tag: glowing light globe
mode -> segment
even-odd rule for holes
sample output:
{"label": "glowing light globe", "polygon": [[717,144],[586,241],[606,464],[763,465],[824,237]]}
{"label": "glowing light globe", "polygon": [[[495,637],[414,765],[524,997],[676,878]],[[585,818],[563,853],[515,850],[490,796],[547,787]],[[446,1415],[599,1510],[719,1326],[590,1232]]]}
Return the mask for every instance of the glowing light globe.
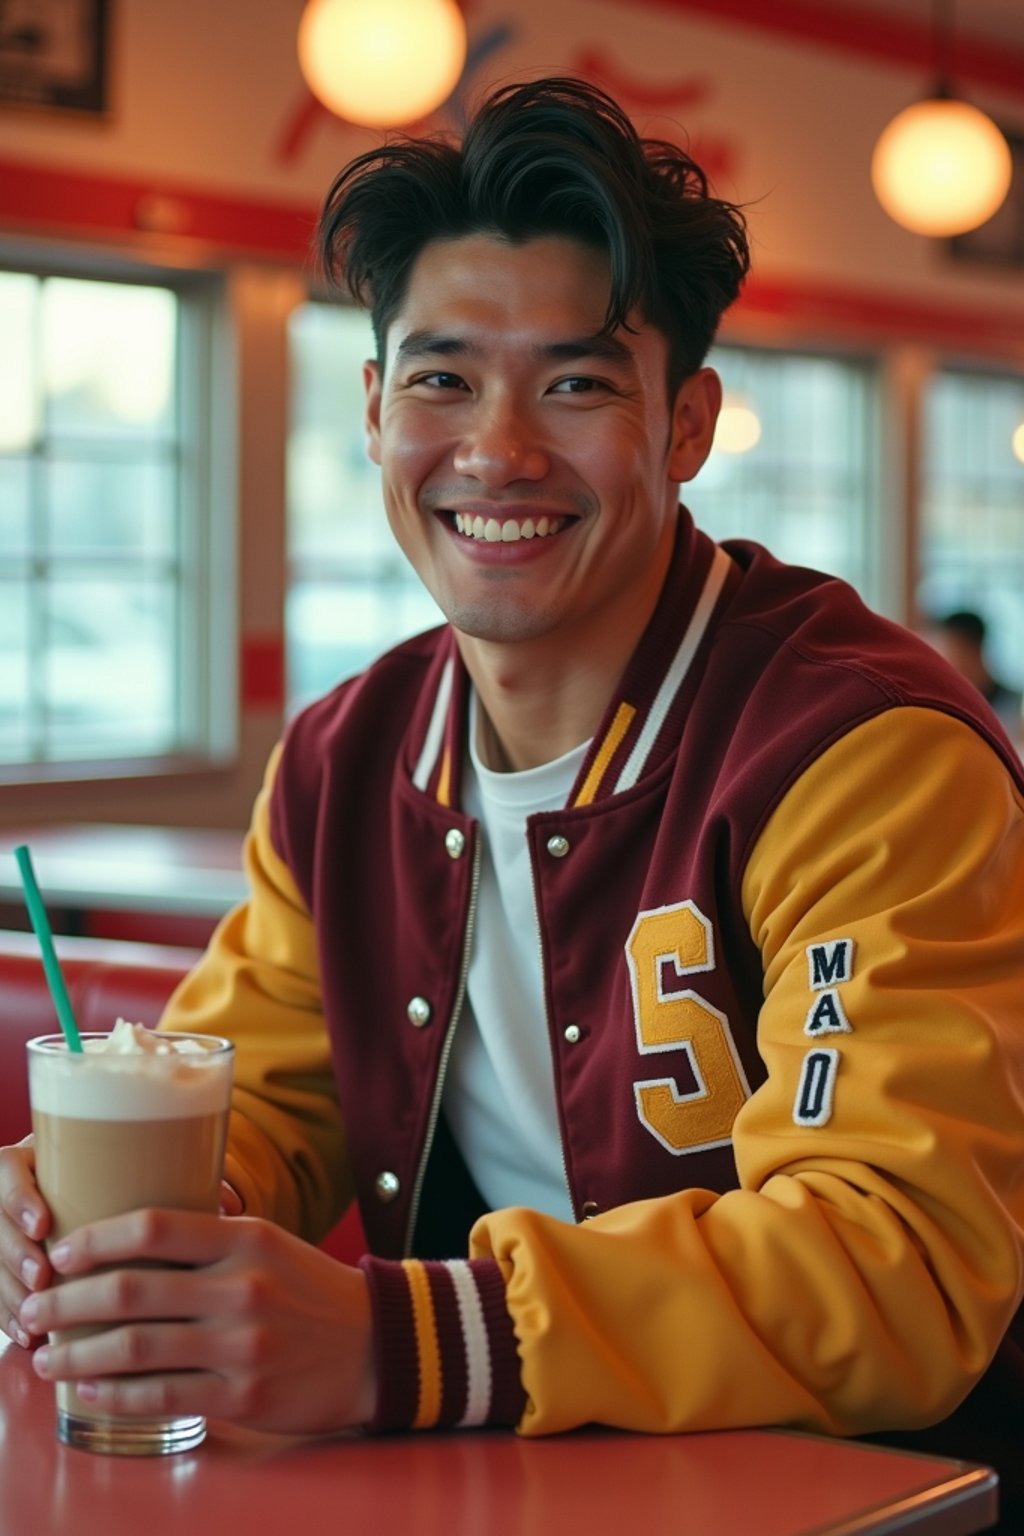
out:
{"label": "glowing light globe", "polygon": [[982,111],[960,100],[934,98],[916,104],[899,113],[886,127],[876,144],[871,165],[871,180],[881,205],[897,223],[915,232],[933,236],[947,236],[965,232],[985,222],[1003,203],[1013,174],[1010,148],[997,126]]}
{"label": "glowing light globe", "polygon": [[303,76],[316,97],[334,113],[356,124],[377,127],[396,127],[421,119],[446,100],[459,80],[465,61],[467,43],[464,19],[455,0],[309,0],[298,27],[298,55]]}
{"label": "glowing light globe", "polygon": [[724,453],[736,455],[751,451],[760,440],[762,433],[761,422],[755,410],[743,396],[726,392],[716,426],[713,442],[714,448]]}

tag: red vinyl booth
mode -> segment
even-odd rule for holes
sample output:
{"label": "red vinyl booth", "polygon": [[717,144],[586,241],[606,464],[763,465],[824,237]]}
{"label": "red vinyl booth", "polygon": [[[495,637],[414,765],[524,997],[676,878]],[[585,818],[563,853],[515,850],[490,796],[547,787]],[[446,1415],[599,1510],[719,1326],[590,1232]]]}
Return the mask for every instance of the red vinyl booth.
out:
{"label": "red vinyl booth", "polygon": [[[75,1019],[81,1032],[107,1031],[119,1016],[154,1027],[172,990],[198,957],[198,951],[154,944],[88,939],[57,938],[56,944]],[[0,930],[0,1146],[19,1141],[31,1128],[24,1043],[36,1035],[60,1032],[36,940],[32,934]],[[320,1246],[337,1258],[352,1263],[366,1248],[356,1209],[352,1209]]]}

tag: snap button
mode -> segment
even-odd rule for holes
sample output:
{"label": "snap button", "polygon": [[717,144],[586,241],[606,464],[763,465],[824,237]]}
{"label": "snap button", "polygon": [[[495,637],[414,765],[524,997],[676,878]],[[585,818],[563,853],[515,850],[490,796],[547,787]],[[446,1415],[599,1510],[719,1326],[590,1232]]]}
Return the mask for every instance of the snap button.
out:
{"label": "snap button", "polygon": [[561,859],[568,853],[570,845],[567,839],[563,835],[555,834],[550,837],[547,841],[546,847],[548,852],[552,857]]}
{"label": "snap button", "polygon": [[584,1222],[600,1214],[600,1206],[594,1201],[587,1201],[583,1203],[581,1210],[581,1218]]}
{"label": "snap button", "polygon": [[375,1178],[375,1191],[379,1200],[384,1203],[388,1203],[396,1198],[400,1190],[400,1182],[396,1174],[391,1171],[383,1171]]}
{"label": "snap button", "polygon": [[422,1028],[431,1020],[432,1010],[428,1001],[420,996],[414,996],[407,1005],[407,1015],[410,1022],[415,1028]]}
{"label": "snap button", "polygon": [[567,1042],[571,1044],[577,1043],[581,1037],[581,1031],[578,1025],[572,1024],[565,1028],[564,1033],[564,1037]]}
{"label": "snap button", "polygon": [[452,828],[445,834],[445,848],[450,857],[454,860],[460,858],[465,848],[466,839],[462,831],[456,828]]}

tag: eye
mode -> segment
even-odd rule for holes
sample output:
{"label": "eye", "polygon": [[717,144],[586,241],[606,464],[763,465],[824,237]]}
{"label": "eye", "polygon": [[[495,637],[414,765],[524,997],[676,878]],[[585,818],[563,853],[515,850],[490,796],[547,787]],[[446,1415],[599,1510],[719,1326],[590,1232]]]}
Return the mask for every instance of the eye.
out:
{"label": "eye", "polygon": [[606,391],[609,387],[604,380],[590,376],[571,376],[556,382],[551,388],[551,393],[568,394],[583,394]]}
{"label": "eye", "polygon": [[460,376],[450,372],[442,371],[437,371],[430,373],[418,375],[409,382],[415,386],[425,386],[432,389],[441,390],[464,390],[468,387]]}

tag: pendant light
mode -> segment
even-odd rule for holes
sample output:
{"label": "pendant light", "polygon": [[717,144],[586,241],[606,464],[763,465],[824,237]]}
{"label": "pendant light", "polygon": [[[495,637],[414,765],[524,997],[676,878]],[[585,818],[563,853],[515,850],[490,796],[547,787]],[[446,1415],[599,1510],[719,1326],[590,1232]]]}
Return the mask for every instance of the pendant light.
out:
{"label": "pendant light", "polygon": [[299,22],[297,46],[301,71],[312,93],[333,112],[355,124],[376,127],[398,127],[422,119],[446,100],[459,80],[465,61],[467,44],[465,22],[457,0],[309,0]]}
{"label": "pendant light", "polygon": [[951,236],[978,227],[994,214],[1006,198],[1012,176],[1012,158],[1006,139],[993,121],[975,106],[954,97],[951,84],[952,0],[933,0],[933,30],[938,80],[932,96],[901,111],[883,131],[875,147],[871,164],[872,185],[882,206],[895,221],[911,231],[931,236]]}

